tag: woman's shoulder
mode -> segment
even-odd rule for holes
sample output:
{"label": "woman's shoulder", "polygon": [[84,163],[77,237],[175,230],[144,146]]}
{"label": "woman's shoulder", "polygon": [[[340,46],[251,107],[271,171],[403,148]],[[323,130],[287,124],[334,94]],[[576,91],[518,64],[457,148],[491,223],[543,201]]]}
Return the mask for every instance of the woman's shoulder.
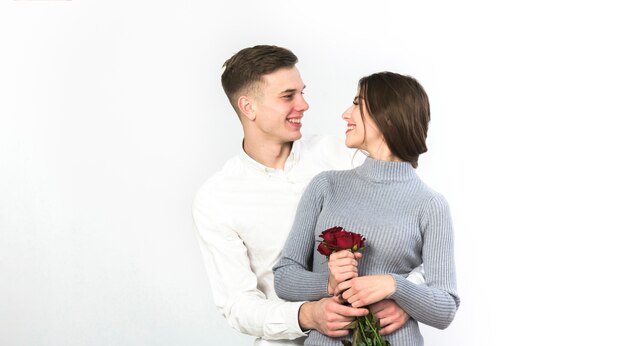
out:
{"label": "woman's shoulder", "polygon": [[326,170],[328,171],[323,171],[315,175],[309,182],[304,192],[304,196],[325,196],[332,192],[337,184],[343,178],[339,177],[346,171],[336,170]]}
{"label": "woman's shoulder", "polygon": [[450,211],[450,207],[448,202],[446,198],[443,194],[424,184],[423,185],[423,190],[420,206],[422,206],[418,209],[422,210],[422,216],[430,215],[431,216],[437,215],[442,216],[449,216]]}
{"label": "woman's shoulder", "polygon": [[328,170],[320,172],[312,178],[308,185],[308,190],[314,190],[319,192],[322,194],[332,193],[334,191],[340,186],[353,185],[357,176],[352,168],[351,170]]}
{"label": "woman's shoulder", "polygon": [[436,190],[426,183],[419,178],[416,178],[416,186],[421,200],[429,203],[446,204],[448,203],[444,195]]}

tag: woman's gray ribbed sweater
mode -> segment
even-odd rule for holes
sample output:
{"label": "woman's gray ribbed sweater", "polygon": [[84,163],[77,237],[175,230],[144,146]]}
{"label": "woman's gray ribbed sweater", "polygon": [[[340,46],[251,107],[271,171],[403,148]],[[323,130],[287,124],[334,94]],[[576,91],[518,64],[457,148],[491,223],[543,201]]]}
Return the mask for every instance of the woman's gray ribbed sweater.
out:
{"label": "woman's gray ribbed sweater", "polygon": [[[447,327],[453,319],[460,301],[457,295],[453,249],[453,230],[447,202],[443,197],[426,186],[418,177],[410,163],[381,161],[368,158],[360,167],[347,171],[327,171],[316,176],[308,186],[299,203],[294,224],[285,246],[282,257],[274,268],[276,292],[280,298],[292,301],[315,300],[327,297],[328,268],[326,258],[316,251],[318,236],[322,231],[338,225],[349,231],[362,234],[366,239],[362,257],[359,261],[359,275],[392,274],[396,282],[396,292],[389,297],[412,317],[401,329],[385,337],[394,346],[423,345],[423,339],[419,331],[418,322],[442,329]],[[330,338],[316,331],[311,331],[305,345],[341,345],[340,340],[349,338]],[[423,262],[426,284],[417,285],[407,280],[408,274]]]}

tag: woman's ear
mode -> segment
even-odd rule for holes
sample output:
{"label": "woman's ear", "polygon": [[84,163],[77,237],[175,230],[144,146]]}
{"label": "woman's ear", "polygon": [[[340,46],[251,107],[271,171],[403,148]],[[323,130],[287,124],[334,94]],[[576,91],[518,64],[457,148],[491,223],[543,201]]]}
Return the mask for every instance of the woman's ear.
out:
{"label": "woman's ear", "polygon": [[254,104],[254,100],[250,98],[247,96],[243,96],[239,97],[237,105],[242,115],[251,121],[255,121],[256,115]]}

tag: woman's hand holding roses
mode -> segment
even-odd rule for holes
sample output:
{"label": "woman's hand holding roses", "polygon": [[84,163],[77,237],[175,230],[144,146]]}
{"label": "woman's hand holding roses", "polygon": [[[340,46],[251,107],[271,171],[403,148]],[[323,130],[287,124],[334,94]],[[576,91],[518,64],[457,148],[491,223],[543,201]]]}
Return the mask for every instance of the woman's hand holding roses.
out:
{"label": "woman's hand holding roses", "polygon": [[329,271],[328,290],[329,295],[335,295],[339,293],[336,289],[337,285],[353,278],[358,277],[358,261],[356,261],[362,257],[362,254],[358,252],[351,252],[347,250],[343,250],[332,253],[329,257],[328,264]]}

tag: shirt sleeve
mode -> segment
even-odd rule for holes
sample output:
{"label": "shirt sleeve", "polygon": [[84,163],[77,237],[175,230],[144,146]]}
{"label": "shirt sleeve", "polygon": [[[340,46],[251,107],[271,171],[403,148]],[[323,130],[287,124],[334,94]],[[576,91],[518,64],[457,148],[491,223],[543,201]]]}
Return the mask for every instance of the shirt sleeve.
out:
{"label": "shirt sleeve", "polygon": [[299,309],[303,302],[286,302],[276,299],[268,299],[265,294],[257,288],[257,276],[252,272],[246,246],[236,232],[223,218],[224,213],[219,210],[218,203],[211,198],[210,190],[203,188],[197,194],[192,207],[193,216],[197,231],[198,239],[214,300],[215,305],[230,325],[239,332],[269,340],[294,339],[307,335],[300,328],[298,320]]}
{"label": "shirt sleeve", "polygon": [[425,282],[423,269],[423,265],[420,265],[412,270],[407,277],[407,280],[417,285],[422,284]]}
{"label": "shirt sleeve", "polygon": [[302,299],[309,300],[318,300],[329,296],[327,292],[328,274],[312,272],[313,251],[315,251],[316,239],[315,231],[318,217],[323,205],[323,192],[325,179],[322,173],[314,178],[306,188],[297,208],[294,224],[285,244],[281,258],[274,267],[274,284],[277,295],[283,299],[294,301]]}
{"label": "shirt sleeve", "polygon": [[418,321],[436,328],[445,329],[453,320],[460,302],[456,289],[456,278],[453,249],[453,229],[448,204],[442,196],[436,195],[431,200],[424,213],[421,223],[423,242],[422,255],[425,284],[418,285],[399,275],[392,274],[396,282],[396,290],[389,298],[394,299],[402,309],[406,311],[411,317]]}

